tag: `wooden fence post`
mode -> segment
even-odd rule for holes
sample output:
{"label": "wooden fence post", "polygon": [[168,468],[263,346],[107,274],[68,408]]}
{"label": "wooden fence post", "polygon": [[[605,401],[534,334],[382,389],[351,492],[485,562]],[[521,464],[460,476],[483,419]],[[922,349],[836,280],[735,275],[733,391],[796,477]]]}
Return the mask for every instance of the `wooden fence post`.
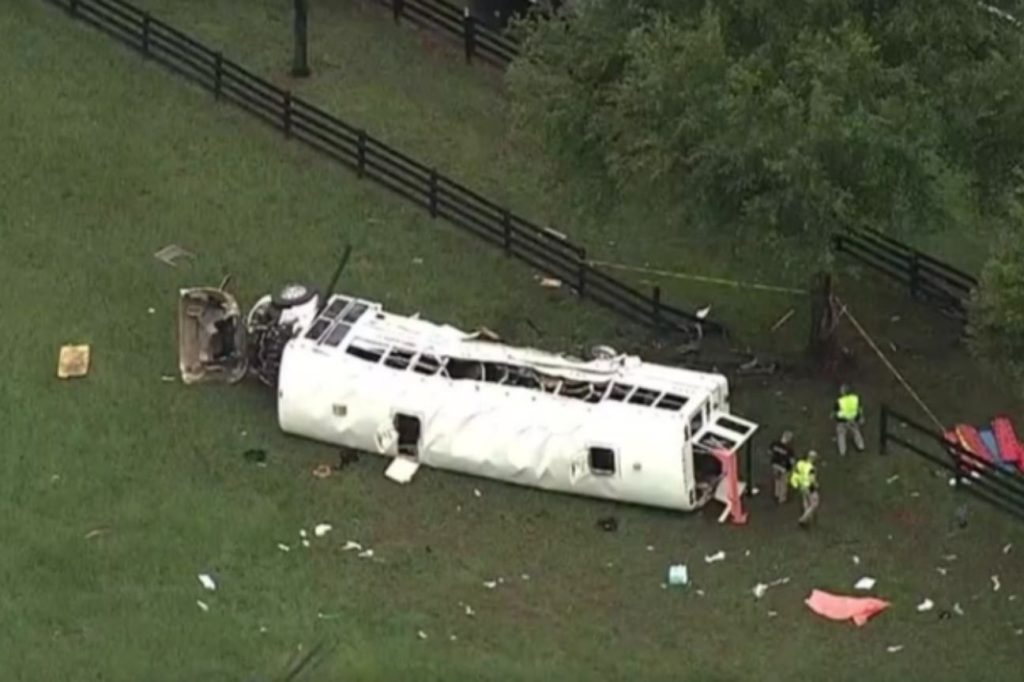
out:
{"label": "wooden fence post", "polygon": [[358,177],[362,178],[365,174],[366,156],[366,132],[360,129],[357,139],[357,171]]}
{"label": "wooden fence post", "polygon": [[910,265],[909,284],[912,297],[917,298],[920,290],[920,262],[919,255],[915,252],[911,258]]}
{"label": "wooden fence post", "polygon": [[471,63],[475,52],[476,42],[476,30],[475,19],[471,14],[467,6],[464,10],[463,28],[465,55],[467,63]]}
{"label": "wooden fence post", "polygon": [[429,177],[429,187],[428,192],[430,216],[436,218],[438,214],[438,176],[436,170],[431,169]]}
{"label": "wooden fence post", "polygon": [[143,17],[142,26],[142,51],[145,56],[149,56],[150,50],[151,16],[149,12],[146,12]]}
{"label": "wooden fence post", "polygon": [[512,231],[511,216],[508,210],[503,210],[502,220],[504,243],[504,248],[507,255],[512,255]]}
{"label": "wooden fence post", "polygon": [[395,24],[400,23],[400,19],[404,9],[404,0],[392,0],[392,9],[393,17]]}
{"label": "wooden fence post", "polygon": [[889,416],[887,407],[883,404],[880,409],[879,428],[879,451],[880,455],[889,455],[887,447],[888,443],[888,428]]}
{"label": "wooden fence post", "polygon": [[661,325],[662,312],[661,297],[661,290],[660,286],[654,286],[652,294],[653,314],[653,325],[656,329],[660,329]]}
{"label": "wooden fence post", "polygon": [[579,296],[583,296],[586,289],[587,263],[586,252],[585,248],[581,248],[578,254],[577,292]]}
{"label": "wooden fence post", "polygon": [[284,133],[287,137],[291,137],[292,119],[292,95],[290,91],[286,91],[284,95],[284,99],[283,118],[282,118]]}
{"label": "wooden fence post", "polygon": [[214,65],[215,70],[214,73],[214,90],[215,98],[219,99],[221,95],[223,76],[223,58],[222,53],[218,52],[215,54]]}

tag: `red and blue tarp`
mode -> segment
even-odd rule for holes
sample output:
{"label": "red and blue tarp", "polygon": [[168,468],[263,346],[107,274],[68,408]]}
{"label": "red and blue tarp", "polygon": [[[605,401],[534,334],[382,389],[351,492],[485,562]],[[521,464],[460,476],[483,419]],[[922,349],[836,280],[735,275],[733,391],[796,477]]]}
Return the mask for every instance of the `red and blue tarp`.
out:
{"label": "red and blue tarp", "polygon": [[[1018,438],[1012,422],[1007,416],[1001,415],[992,420],[991,424],[980,428],[967,424],[959,424],[945,434],[946,438],[981,460],[1004,469],[1015,469],[1024,473],[1024,446]],[[965,465],[979,467],[978,463],[961,454]]]}

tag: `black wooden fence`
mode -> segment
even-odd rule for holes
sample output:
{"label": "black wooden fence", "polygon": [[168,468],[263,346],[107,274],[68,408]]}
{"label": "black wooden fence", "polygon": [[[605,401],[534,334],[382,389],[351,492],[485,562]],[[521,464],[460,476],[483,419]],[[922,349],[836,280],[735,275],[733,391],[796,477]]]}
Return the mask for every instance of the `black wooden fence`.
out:
{"label": "black wooden fence", "polygon": [[967,306],[971,293],[978,283],[975,277],[908,246],[876,230],[865,229],[834,236],[833,241],[835,249],[838,253],[846,255],[892,278],[908,288],[914,297],[933,305],[952,317],[962,322],[967,321]]}
{"label": "black wooden fence", "polygon": [[882,454],[890,454],[893,444],[923,458],[949,475],[958,490],[962,490],[1024,521],[1024,475],[1015,470],[1005,470],[977,456],[945,438],[943,434],[930,429],[883,405],[881,409],[879,431],[880,438],[879,447]]}
{"label": "black wooden fence", "polygon": [[443,218],[550,276],[560,280],[577,293],[607,307],[630,320],[667,331],[721,333],[726,330],[720,325],[663,302],[657,286],[648,295],[589,265],[585,248],[574,244],[559,232],[536,225],[352,126],[263,79],[178,30],[122,0],[50,0],[73,16],[98,28],[139,52],[215,94],[217,98],[233,103],[292,138],[299,140],[412,202],[426,209],[432,217]]}
{"label": "black wooden fence", "polygon": [[447,0],[375,0],[380,4],[390,7],[396,24],[403,19],[427,29],[438,30],[459,41],[463,48],[467,62],[471,62],[475,57],[499,67],[507,66],[519,53],[519,43],[501,31],[492,28],[472,15],[469,8],[459,6]]}

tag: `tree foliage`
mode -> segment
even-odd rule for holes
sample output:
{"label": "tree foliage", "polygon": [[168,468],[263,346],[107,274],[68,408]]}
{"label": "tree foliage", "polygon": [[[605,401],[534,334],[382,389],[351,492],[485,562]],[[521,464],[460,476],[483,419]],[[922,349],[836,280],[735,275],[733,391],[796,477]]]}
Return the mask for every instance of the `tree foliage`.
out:
{"label": "tree foliage", "polygon": [[979,286],[972,301],[970,330],[973,350],[1004,378],[1011,381],[1020,395],[1024,396],[1024,207],[1015,201],[1008,212],[1006,224],[989,260],[982,271]]}
{"label": "tree foliage", "polygon": [[830,233],[866,224],[895,232],[941,227],[951,219],[951,194],[973,201],[980,210],[1007,191],[1024,154],[1024,89],[1018,82],[1024,66],[1024,32],[971,0],[804,0],[800,2],[756,0],[576,0],[559,13],[528,22],[523,53],[507,75],[519,124],[537,132],[555,159],[577,173],[600,179],[624,194],[634,193],[692,210],[714,228],[760,239],[792,239],[823,253]]}

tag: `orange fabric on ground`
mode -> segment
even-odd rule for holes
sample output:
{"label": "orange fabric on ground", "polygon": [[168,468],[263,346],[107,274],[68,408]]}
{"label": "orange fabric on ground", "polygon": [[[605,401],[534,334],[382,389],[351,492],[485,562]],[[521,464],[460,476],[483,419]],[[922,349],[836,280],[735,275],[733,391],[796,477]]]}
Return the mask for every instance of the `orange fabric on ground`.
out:
{"label": "orange fabric on ground", "polygon": [[805,600],[805,604],[814,612],[829,619],[842,621],[851,619],[858,627],[862,626],[873,616],[889,607],[891,603],[874,598],[847,597],[833,594],[819,590],[813,590],[810,596]]}

